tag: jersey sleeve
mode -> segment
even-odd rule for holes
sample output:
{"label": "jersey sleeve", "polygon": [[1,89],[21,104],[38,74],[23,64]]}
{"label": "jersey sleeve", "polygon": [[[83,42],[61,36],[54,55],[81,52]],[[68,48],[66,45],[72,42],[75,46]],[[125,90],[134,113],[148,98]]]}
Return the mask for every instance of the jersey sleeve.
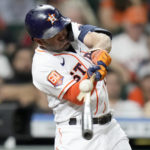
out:
{"label": "jersey sleeve", "polygon": [[40,90],[48,95],[55,97],[61,100],[67,90],[76,82],[73,78],[68,72],[60,63],[60,59],[47,52],[38,52],[37,50],[35,54],[34,54],[32,66],[32,70],[33,84]]}
{"label": "jersey sleeve", "polygon": [[42,71],[38,72],[38,76],[37,74],[35,79],[34,77],[33,83],[38,89],[47,94],[58,98],[58,99],[62,99],[62,98],[67,90],[76,82],[72,77],[72,76],[68,74],[61,70],[57,69],[57,70],[53,68],[50,69],[46,71]]}
{"label": "jersey sleeve", "polygon": [[89,32],[95,32],[102,33],[108,35],[112,40],[112,35],[108,30],[101,28],[91,25],[81,25],[76,23],[72,23],[72,28],[74,36],[75,41],[76,40],[81,40],[79,41],[83,42],[85,35]]}

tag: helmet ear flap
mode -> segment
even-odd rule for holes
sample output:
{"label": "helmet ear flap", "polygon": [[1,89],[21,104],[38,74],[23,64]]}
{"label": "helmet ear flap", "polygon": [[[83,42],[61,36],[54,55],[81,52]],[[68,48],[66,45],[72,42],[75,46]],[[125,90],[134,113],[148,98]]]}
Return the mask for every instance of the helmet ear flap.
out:
{"label": "helmet ear flap", "polygon": [[44,39],[52,38],[54,36],[62,30],[68,25],[70,24],[71,20],[69,18],[62,16],[60,12],[57,9],[50,5],[40,5],[35,8],[31,10],[26,14],[25,23],[26,28],[28,32],[32,38],[33,41],[33,38],[37,38]]}

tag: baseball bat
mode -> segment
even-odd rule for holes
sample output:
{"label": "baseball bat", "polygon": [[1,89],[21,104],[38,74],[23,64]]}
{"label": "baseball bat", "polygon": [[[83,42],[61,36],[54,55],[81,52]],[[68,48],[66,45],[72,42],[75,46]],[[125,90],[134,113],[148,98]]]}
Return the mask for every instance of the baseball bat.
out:
{"label": "baseball bat", "polygon": [[92,113],[90,99],[90,92],[88,92],[85,96],[84,111],[83,109],[82,116],[82,135],[84,139],[88,140],[92,139],[93,135],[93,128]]}
{"label": "baseball bat", "polygon": [[[90,92],[86,93],[84,97],[84,103],[85,101],[84,105],[84,108],[82,114],[82,134],[83,138],[86,138],[84,139],[88,140],[92,139],[93,135],[93,122],[92,115],[91,102],[90,98],[91,94],[91,90]],[[91,83],[92,85],[95,79],[95,75],[94,73],[90,79],[91,81]]]}

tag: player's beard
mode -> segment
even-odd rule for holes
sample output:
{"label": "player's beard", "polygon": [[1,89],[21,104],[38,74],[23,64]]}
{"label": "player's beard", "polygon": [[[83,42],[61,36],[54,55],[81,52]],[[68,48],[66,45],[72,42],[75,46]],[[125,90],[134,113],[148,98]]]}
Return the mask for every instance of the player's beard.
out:
{"label": "player's beard", "polygon": [[46,46],[47,49],[51,51],[57,52],[61,52],[67,50],[69,48],[70,44],[71,43],[68,43],[64,44],[61,48],[57,48],[47,45]]}
{"label": "player's beard", "polygon": [[70,45],[69,41],[68,43],[67,43],[63,46],[64,47],[60,49],[60,51],[64,51],[68,49]]}

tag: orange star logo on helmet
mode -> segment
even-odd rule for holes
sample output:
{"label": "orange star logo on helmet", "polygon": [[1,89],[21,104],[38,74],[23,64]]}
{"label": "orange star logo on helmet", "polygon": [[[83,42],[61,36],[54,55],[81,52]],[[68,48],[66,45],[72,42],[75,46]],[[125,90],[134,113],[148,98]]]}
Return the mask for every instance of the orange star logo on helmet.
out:
{"label": "orange star logo on helmet", "polygon": [[55,18],[55,14],[48,14],[48,18],[47,21],[50,21],[53,25],[54,23],[57,19]]}

